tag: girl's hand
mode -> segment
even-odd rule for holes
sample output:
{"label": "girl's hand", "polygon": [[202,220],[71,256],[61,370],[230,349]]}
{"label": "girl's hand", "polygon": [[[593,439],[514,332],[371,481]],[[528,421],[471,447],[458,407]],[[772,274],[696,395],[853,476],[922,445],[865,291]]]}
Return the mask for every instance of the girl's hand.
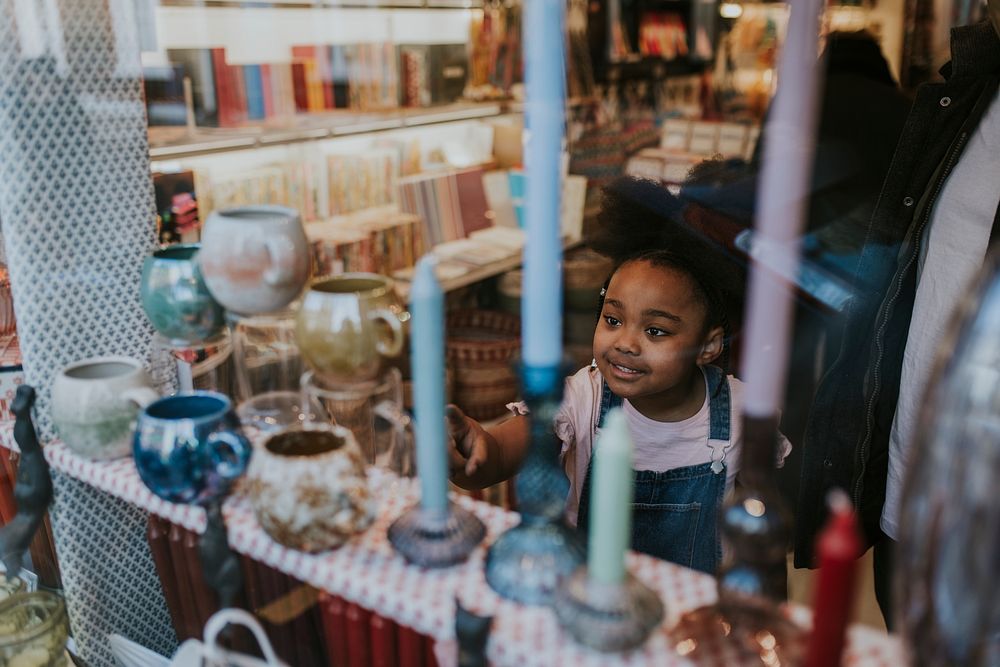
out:
{"label": "girl's hand", "polygon": [[448,405],[446,410],[449,433],[449,458],[450,476],[455,477],[463,474],[467,477],[472,477],[478,469],[486,463],[489,455],[490,442],[493,438],[478,422],[468,417],[456,405]]}

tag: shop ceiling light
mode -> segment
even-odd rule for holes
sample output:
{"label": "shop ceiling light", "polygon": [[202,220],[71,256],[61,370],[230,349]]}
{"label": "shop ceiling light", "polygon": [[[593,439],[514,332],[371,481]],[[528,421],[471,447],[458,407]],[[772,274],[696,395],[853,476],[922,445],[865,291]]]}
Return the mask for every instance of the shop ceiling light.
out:
{"label": "shop ceiling light", "polygon": [[735,19],[741,17],[743,13],[743,8],[741,4],[733,2],[723,2],[718,9],[721,17],[729,19]]}

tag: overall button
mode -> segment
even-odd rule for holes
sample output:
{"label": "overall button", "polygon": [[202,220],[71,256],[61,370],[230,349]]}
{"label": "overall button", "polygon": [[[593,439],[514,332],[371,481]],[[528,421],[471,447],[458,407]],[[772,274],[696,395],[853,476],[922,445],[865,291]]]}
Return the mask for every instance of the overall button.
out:
{"label": "overall button", "polygon": [[824,468],[828,470],[833,468],[833,463],[831,459],[827,458],[828,459],[824,459],[823,464]]}
{"label": "overall button", "polygon": [[903,199],[903,203],[905,207],[910,207],[914,205],[915,201],[912,197],[907,196]]}
{"label": "overall button", "polygon": [[951,102],[952,101],[950,97],[947,96],[943,97],[939,100],[940,106],[945,107],[946,107],[950,106]]}

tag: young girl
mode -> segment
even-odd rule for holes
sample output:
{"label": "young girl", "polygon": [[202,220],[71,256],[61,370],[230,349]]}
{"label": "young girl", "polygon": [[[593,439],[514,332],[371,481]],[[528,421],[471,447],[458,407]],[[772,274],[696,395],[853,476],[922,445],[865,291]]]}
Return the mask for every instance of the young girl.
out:
{"label": "young girl", "polygon": [[[694,237],[667,217],[677,209],[677,201],[656,184],[626,179],[615,183],[606,193],[601,219],[603,231],[594,245],[619,261],[606,287],[593,343],[594,362],[566,380],[564,398],[553,428],[562,443],[563,462],[571,485],[565,514],[569,523],[587,529],[593,450],[608,410],[620,406],[625,414],[634,444],[635,487],[632,546],[639,551],[710,573],[716,571],[721,554],[717,517],[725,492],[731,488],[740,467],[742,383],[713,364],[722,356],[727,336],[728,301],[739,294],[718,251]],[[487,431],[456,408],[449,407],[453,481],[466,488],[480,488],[514,476],[528,449],[528,428],[522,404],[514,404],[515,417]],[[782,461],[791,446],[782,441]],[[637,247],[662,249],[635,252]]]}

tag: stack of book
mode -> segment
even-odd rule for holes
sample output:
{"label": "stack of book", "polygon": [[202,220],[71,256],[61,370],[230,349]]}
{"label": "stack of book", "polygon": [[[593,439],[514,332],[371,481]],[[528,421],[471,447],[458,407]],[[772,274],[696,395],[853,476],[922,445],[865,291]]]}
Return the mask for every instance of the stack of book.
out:
{"label": "stack of book", "polygon": [[376,272],[376,268],[372,248],[372,242],[369,234],[348,228],[336,222],[324,222],[306,225],[305,230],[311,246],[313,263],[313,275],[317,277],[331,276],[346,272]]}
{"label": "stack of book", "polygon": [[248,122],[290,117],[298,113],[346,109],[362,111],[388,109],[400,106],[425,106],[455,101],[463,95],[468,75],[468,58],[464,44],[405,45],[381,42],[344,45],[300,45],[292,47],[289,62],[279,63],[234,64],[229,62],[224,48],[198,49],[167,49],[170,66],[147,70],[151,120],[169,124],[184,124],[181,80],[186,76],[192,80],[193,111],[197,125],[233,127]]}
{"label": "stack of book", "polygon": [[399,212],[389,207],[331,219],[325,222],[306,225],[305,229],[311,244],[315,276],[327,276],[341,273],[362,271],[390,275],[398,271],[412,267],[423,252],[419,221],[415,216]]}
{"label": "stack of book", "polygon": [[292,161],[261,166],[253,169],[222,173],[197,172],[198,190],[201,194],[201,207],[203,216],[214,210],[240,206],[269,204],[285,206],[298,210],[304,221],[311,221],[323,218],[319,206],[319,186],[316,166],[308,161]]}
{"label": "stack of book", "polygon": [[399,203],[402,210],[417,216],[423,221],[423,239],[426,246],[431,247],[449,241],[466,238],[475,231],[491,226],[492,220],[483,183],[483,168],[475,168],[409,177],[400,180]]}
{"label": "stack of book", "polygon": [[327,168],[330,215],[341,215],[364,209],[389,205],[395,203],[400,167],[399,152],[388,148],[353,154],[327,154]]}

